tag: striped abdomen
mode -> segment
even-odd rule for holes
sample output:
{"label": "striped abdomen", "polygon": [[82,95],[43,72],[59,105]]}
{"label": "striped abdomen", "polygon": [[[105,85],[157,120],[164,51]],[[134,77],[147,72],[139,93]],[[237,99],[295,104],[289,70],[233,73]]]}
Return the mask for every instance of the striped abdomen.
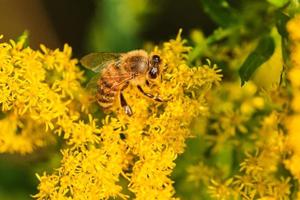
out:
{"label": "striped abdomen", "polygon": [[110,65],[103,71],[101,77],[98,82],[97,84],[98,88],[97,89],[97,93],[96,97],[98,102],[100,106],[106,109],[110,107],[114,104],[117,97],[121,89],[123,89],[126,84],[126,81],[124,84],[124,77],[120,71],[121,70],[113,65]]}
{"label": "striped abdomen", "polygon": [[107,80],[100,79],[98,82],[98,85],[96,97],[98,102],[103,108],[107,108],[111,107],[114,103],[115,99],[117,95],[117,91],[111,89],[112,84]]}

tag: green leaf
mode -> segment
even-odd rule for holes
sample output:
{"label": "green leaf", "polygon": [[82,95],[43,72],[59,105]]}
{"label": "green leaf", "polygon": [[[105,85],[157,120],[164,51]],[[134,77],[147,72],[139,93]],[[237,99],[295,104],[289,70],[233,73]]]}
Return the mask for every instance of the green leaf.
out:
{"label": "green leaf", "polygon": [[23,44],[23,47],[25,47],[29,46],[29,32],[30,31],[26,30],[21,34],[23,35],[20,35],[17,39],[17,41]]}
{"label": "green leaf", "polygon": [[281,7],[288,3],[290,1],[288,0],[266,0],[271,4],[272,4],[277,7]]}
{"label": "green leaf", "polygon": [[286,37],[286,38],[288,37],[288,33],[286,29],[286,25],[287,23],[290,19],[290,17],[285,14],[281,12],[278,12],[276,15],[276,26],[279,33],[282,37]]}
{"label": "green leaf", "polygon": [[237,13],[232,9],[226,1],[227,0],[201,0],[204,8],[204,10],[215,22],[221,26],[226,27],[233,25],[238,23]]}
{"label": "green leaf", "polygon": [[284,62],[287,63],[289,53],[289,49],[288,38],[289,37],[288,33],[286,29],[286,25],[288,21],[289,21],[291,17],[280,11],[278,11],[278,13],[276,15],[276,25],[278,32],[281,36],[282,54]]}
{"label": "green leaf", "polygon": [[257,46],[254,51],[250,53],[242,65],[239,71],[239,73],[241,80],[241,85],[243,86],[246,81],[248,81],[251,76],[259,66],[260,66],[270,58],[274,52],[275,47],[275,43],[273,38],[270,36],[265,36],[260,39],[260,40]]}

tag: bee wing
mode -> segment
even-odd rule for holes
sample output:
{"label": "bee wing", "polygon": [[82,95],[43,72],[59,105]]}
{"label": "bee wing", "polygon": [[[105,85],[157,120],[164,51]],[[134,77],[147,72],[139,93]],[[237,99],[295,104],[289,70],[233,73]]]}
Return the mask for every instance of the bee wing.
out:
{"label": "bee wing", "polygon": [[97,53],[92,53],[85,56],[80,60],[81,64],[86,68],[91,70],[97,73],[101,71],[104,68],[110,63],[114,61],[114,62],[118,61],[120,57],[123,54],[117,53],[110,53],[101,52]]}
{"label": "bee wing", "polygon": [[89,82],[85,85],[87,86],[85,87],[88,92],[92,95],[95,95],[97,92],[97,83],[100,78],[101,74],[99,73],[95,75],[88,81]]}

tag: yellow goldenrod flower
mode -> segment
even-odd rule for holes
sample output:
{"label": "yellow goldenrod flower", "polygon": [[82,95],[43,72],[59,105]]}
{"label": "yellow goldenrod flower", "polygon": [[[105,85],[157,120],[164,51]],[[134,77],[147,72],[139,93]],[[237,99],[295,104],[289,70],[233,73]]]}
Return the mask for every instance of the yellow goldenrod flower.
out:
{"label": "yellow goldenrod flower", "polygon": [[[291,189],[292,184],[289,177],[280,178],[275,175],[279,170],[279,166],[283,164],[283,157],[287,154],[289,150],[286,143],[286,137],[283,131],[280,127],[283,123],[286,115],[285,111],[283,107],[287,100],[282,91],[277,87],[268,91],[260,90],[253,82],[249,82],[243,87],[236,83],[226,82],[222,82],[224,83],[210,94],[209,98],[209,109],[210,113],[207,127],[208,131],[200,136],[206,139],[202,142],[209,142],[210,149],[209,150],[210,156],[214,156],[216,160],[212,165],[210,157],[207,159],[207,163],[210,167],[210,175],[209,179],[213,179],[212,183],[208,184],[202,181],[204,187],[214,199],[260,199],[258,198],[288,199],[292,192]],[[231,156],[235,154],[232,151],[246,152],[252,152],[256,151],[256,154],[246,153],[246,157],[240,164],[239,172],[232,176],[229,174],[233,164]],[[189,178],[193,180],[197,186],[197,181],[205,179],[206,175],[199,174],[196,177],[192,171],[201,171],[203,167],[199,166],[192,166],[194,170],[189,172]],[[229,165],[223,161],[223,154],[228,160]],[[231,180],[230,184],[225,184],[227,180]]]}
{"label": "yellow goldenrod flower", "polygon": [[196,165],[190,166],[187,169],[188,175],[187,180],[193,182],[195,182],[196,187],[198,187],[200,183],[201,182],[205,182],[203,183],[208,184],[210,180],[210,179],[213,175],[215,173],[214,169],[205,165],[203,165],[205,164],[201,162]]}
{"label": "yellow goldenrod flower", "polygon": [[129,118],[120,108],[116,107],[117,117],[108,116],[103,120],[101,128],[97,128],[96,123],[91,116],[89,124],[82,123],[77,117],[61,117],[57,122],[59,134],[63,134],[70,147],[62,151],[63,155],[60,168],[52,175],[43,174],[40,178],[39,193],[34,196],[38,199],[54,198],[91,199],[106,199],[110,197],[130,198],[122,193],[123,186],[119,184],[121,177],[129,180],[128,189],[134,193],[136,199],[174,199],[175,190],[170,176],[175,166],[175,158],[184,151],[185,139],[192,136],[189,126],[194,117],[207,114],[205,94],[222,79],[215,66],[206,65],[195,67],[189,67],[186,63],[185,59],[190,48],[185,46],[180,33],[175,40],[165,43],[162,48],[157,47],[154,51],[163,58],[163,76],[161,82],[151,86],[151,91],[164,97],[171,99],[167,102],[159,104],[143,97],[135,88],[130,87],[123,92],[135,114]]}
{"label": "yellow goldenrod flower", "polygon": [[[76,102],[84,102],[83,91],[80,84],[83,78],[83,74],[76,65],[77,60],[71,58],[71,48],[65,44],[63,51],[55,50],[50,50],[41,44],[41,51],[34,50],[29,47],[24,47],[26,37],[24,36],[18,42],[10,41],[10,43],[0,43],[0,106],[3,116],[0,121],[1,127],[0,131],[1,143],[1,152],[11,152],[30,153],[37,147],[42,147],[54,140],[51,130],[56,129],[59,121],[67,118],[71,120],[73,115],[80,110],[71,106]],[[88,106],[78,103],[82,108]]]}
{"label": "yellow goldenrod flower", "polygon": [[287,27],[292,44],[291,49],[291,55],[292,67],[288,72],[288,76],[291,86],[293,98],[291,104],[291,108],[292,110],[291,115],[288,116],[286,120],[286,126],[288,130],[288,144],[291,149],[293,153],[290,159],[288,159],[285,163],[290,170],[296,179],[297,178],[300,182],[300,147],[299,143],[300,139],[299,133],[300,127],[300,104],[299,100],[300,96],[300,92],[299,85],[300,75],[299,71],[300,67],[300,37],[299,33],[300,21],[300,15],[297,15],[292,19],[288,22]]}
{"label": "yellow goldenrod flower", "polygon": [[300,19],[300,15],[296,15],[293,19],[289,21],[287,25],[287,29],[290,35],[289,36],[292,41],[300,41],[300,34],[299,29]]}
{"label": "yellow goldenrod flower", "polygon": [[231,185],[233,180],[232,179],[228,179],[223,183],[219,181],[213,180],[211,180],[212,185],[208,187],[208,191],[211,196],[215,199],[219,200],[236,199],[237,199],[237,194],[235,191],[234,192],[230,186]]}

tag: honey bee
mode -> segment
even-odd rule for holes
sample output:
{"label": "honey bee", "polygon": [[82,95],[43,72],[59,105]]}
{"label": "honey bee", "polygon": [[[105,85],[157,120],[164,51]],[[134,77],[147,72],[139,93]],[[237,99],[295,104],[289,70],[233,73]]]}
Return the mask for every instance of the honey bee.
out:
{"label": "honey bee", "polygon": [[147,97],[159,102],[164,102],[164,100],[157,96],[145,92],[142,87],[144,84],[149,85],[149,81],[156,79],[159,77],[161,70],[160,68],[161,60],[160,56],[156,55],[149,55],[145,50],[135,50],[125,53],[92,53],[85,56],[80,60],[81,64],[86,68],[98,73],[98,76],[95,76],[94,80],[96,89],[96,99],[100,106],[105,110],[109,110],[114,104],[118,97],[121,106],[127,115],[131,116],[133,113],[131,107],[127,103],[123,95],[123,90],[131,84],[137,87],[140,92]]}

